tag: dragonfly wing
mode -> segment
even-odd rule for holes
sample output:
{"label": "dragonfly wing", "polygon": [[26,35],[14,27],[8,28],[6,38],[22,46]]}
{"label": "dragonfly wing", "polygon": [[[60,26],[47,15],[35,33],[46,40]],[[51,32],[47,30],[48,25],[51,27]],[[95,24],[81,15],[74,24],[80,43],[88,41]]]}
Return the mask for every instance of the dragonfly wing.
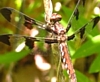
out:
{"label": "dragonfly wing", "polygon": [[[68,32],[68,40],[70,40],[74,38],[75,36],[75,35],[79,34],[81,39],[82,37],[83,39],[83,37],[86,32],[89,33],[92,29],[93,28],[94,28],[99,21],[100,20],[100,16],[95,16],[94,18],[90,19],[90,21],[87,20],[89,19],[87,19],[84,17],[86,13],[85,11],[86,11],[84,7],[87,5],[85,5],[86,1],[84,0],[80,1],[82,0],[78,0],[78,3],[77,3],[75,8],[73,12],[72,13],[71,17],[69,18],[68,25],[66,29],[66,32]],[[91,15],[88,16],[91,17],[92,13]],[[83,2],[83,4],[80,3]],[[69,30],[70,29],[72,30]]]}
{"label": "dragonfly wing", "polygon": [[[31,49],[34,47],[34,42],[37,41],[39,42],[39,41],[44,41],[45,43],[52,44],[52,43],[58,43],[57,39],[54,38],[44,38],[44,37],[28,37],[28,36],[18,35],[16,34],[16,35],[15,34],[4,34],[4,35],[0,35],[0,42],[5,43],[7,45],[11,46],[11,44],[16,43],[17,41],[20,41],[20,42],[25,42],[25,45],[28,46]],[[16,41],[16,42],[15,42]]]}
{"label": "dragonfly wing", "polygon": [[[83,38],[83,35],[85,34],[85,31],[89,28],[89,29],[93,29],[99,21],[100,20],[100,17],[98,16],[95,17],[95,18],[91,19],[89,22],[85,24],[74,33],[72,35],[68,36],[68,40],[70,40],[73,39],[75,37],[75,35],[79,33],[80,34],[80,38]],[[91,28],[89,28],[90,26]],[[89,27],[88,27],[89,26]]]}
{"label": "dragonfly wing", "polygon": [[[71,27],[71,25],[73,21],[73,19],[78,20],[79,19],[79,15],[80,13],[78,7],[81,1],[81,0],[78,0],[78,1],[70,17],[68,21],[68,26],[67,24],[66,32],[68,32]],[[85,4],[85,0],[82,0],[83,3],[83,7]]]}
{"label": "dragonfly wing", "polygon": [[45,21],[46,19],[46,22],[50,23],[50,19],[52,14],[53,9],[52,2],[51,0],[43,0],[44,2],[44,7],[46,16]]}
{"label": "dragonfly wing", "polygon": [[[45,27],[44,23],[43,23],[31,18],[28,16],[12,8],[9,7],[5,7],[1,9],[0,8],[0,12],[6,20],[16,27],[21,30],[23,30],[21,27],[25,26],[26,28],[31,29],[33,28],[33,25],[36,25],[40,28],[45,29],[44,25]],[[20,21],[20,29],[17,24],[19,23]]]}

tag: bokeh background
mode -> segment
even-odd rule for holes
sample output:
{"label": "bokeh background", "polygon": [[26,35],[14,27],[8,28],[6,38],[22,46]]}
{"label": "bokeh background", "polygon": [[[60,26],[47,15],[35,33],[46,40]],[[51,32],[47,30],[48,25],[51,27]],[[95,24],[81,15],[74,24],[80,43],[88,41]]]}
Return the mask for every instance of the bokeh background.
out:
{"label": "bokeh background", "polygon": [[[11,46],[9,46],[5,44],[0,42],[0,82],[56,82],[57,77],[56,79],[57,72],[61,80],[62,76],[63,75],[58,73],[58,63],[60,61],[59,56],[60,54],[58,49],[57,44],[52,46],[50,44],[46,44],[43,42],[35,42],[34,45],[34,49],[30,50],[26,47],[21,46],[21,42],[25,41],[19,38],[12,38],[11,41]],[[83,39],[80,39],[78,34],[75,39],[72,40],[67,42],[69,47],[69,51],[71,55],[72,62],[76,71],[78,82],[100,82],[100,34],[99,36],[100,30],[100,23],[98,23],[96,27],[92,30],[91,24],[89,27],[88,26],[84,36]],[[11,7],[37,20],[41,21],[45,23],[45,12],[43,2],[43,0],[0,0],[0,8],[5,7]],[[74,18],[72,22],[73,23],[71,31],[68,33],[69,35],[79,28],[87,22],[92,18],[100,14],[100,1],[98,0],[85,0],[86,2],[84,8],[82,4],[82,2],[78,7],[80,11],[80,17],[78,21],[77,22]],[[21,33],[20,30],[20,22],[16,27],[18,28],[16,28],[3,18],[1,14],[0,15],[0,35],[3,34],[13,34],[17,33],[18,34],[31,36],[44,37],[50,37],[48,32],[44,30],[40,29],[35,26],[34,27],[31,31],[26,29],[21,29]],[[73,11],[77,2],[77,0],[52,0],[54,12],[61,14],[62,18],[61,24],[66,28],[69,17],[70,19],[71,14]],[[66,82],[68,81],[68,76],[65,71],[63,73],[67,80]],[[19,48],[19,51],[16,51],[17,48]],[[60,67],[59,69],[62,70],[61,66],[59,66]]]}

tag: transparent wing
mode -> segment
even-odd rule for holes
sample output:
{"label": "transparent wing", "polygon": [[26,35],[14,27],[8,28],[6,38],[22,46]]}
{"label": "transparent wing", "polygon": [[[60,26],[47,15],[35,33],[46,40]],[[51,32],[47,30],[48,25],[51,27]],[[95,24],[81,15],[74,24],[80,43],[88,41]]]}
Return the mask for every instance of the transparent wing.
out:
{"label": "transparent wing", "polygon": [[43,0],[44,2],[44,6],[46,17],[45,18],[46,22],[50,23],[50,19],[52,14],[53,9],[52,2],[51,0]]}
{"label": "transparent wing", "polygon": [[[40,28],[45,29],[45,24],[36,20],[31,18],[28,16],[12,8],[8,7],[3,7],[5,8],[0,9],[0,13],[2,14],[5,19],[17,28],[21,30],[23,30],[23,27],[27,27],[25,28],[32,29],[33,27],[33,25],[35,25],[39,27]],[[20,27],[18,27],[18,23],[20,23]]]}
{"label": "transparent wing", "polygon": [[92,19],[81,27],[76,31],[74,32],[76,33],[71,34],[73,35],[68,36],[68,40],[70,40],[74,38],[76,34],[80,33],[78,34],[80,34],[80,38],[83,38],[84,35],[86,30],[88,29],[88,32],[90,28],[90,30],[94,28],[98,22],[99,22],[100,18],[99,16],[96,16],[96,17]]}
{"label": "transparent wing", "polygon": [[[55,38],[51,38],[37,37],[31,37],[20,35],[16,35],[18,34],[14,35],[16,34],[2,34],[4,35],[0,35],[0,42],[2,42],[10,46],[14,41],[14,40],[17,41],[15,40],[20,41],[25,41],[25,45],[29,47],[31,50],[34,46],[34,42],[36,41],[40,42],[38,41],[44,41],[46,43],[50,44],[54,43],[58,43],[57,39]],[[13,41],[12,42],[12,40],[13,40]]]}
{"label": "transparent wing", "polygon": [[[68,21],[68,25],[66,29],[66,32],[68,32],[70,28],[74,18],[76,19],[74,20],[78,20],[79,18],[79,12],[78,7],[81,1],[82,0],[78,0],[78,1],[70,17]],[[85,3],[84,1],[83,3]]]}
{"label": "transparent wing", "polygon": [[[68,22],[68,25],[66,29],[66,32],[68,32],[68,40],[70,40],[74,38],[75,36],[75,35],[79,34],[81,39],[82,38],[83,38],[84,35],[87,31],[88,33],[96,26],[100,19],[100,16],[96,16],[92,17],[91,18],[92,14],[91,12],[89,17],[90,19],[90,20],[85,18],[86,11],[85,13],[86,9],[87,8],[84,8],[88,6],[84,4],[86,3],[84,0],[80,1],[82,0],[78,0],[77,4]],[[72,30],[69,30],[70,29]]]}

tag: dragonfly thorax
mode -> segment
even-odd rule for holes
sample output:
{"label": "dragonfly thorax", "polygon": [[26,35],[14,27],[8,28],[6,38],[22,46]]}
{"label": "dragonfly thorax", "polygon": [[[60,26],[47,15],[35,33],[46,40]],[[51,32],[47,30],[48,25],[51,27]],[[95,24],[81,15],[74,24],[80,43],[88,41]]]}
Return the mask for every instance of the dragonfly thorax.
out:
{"label": "dragonfly thorax", "polygon": [[58,42],[61,42],[59,43],[64,42],[67,40],[67,37],[64,35],[61,35],[57,37]]}

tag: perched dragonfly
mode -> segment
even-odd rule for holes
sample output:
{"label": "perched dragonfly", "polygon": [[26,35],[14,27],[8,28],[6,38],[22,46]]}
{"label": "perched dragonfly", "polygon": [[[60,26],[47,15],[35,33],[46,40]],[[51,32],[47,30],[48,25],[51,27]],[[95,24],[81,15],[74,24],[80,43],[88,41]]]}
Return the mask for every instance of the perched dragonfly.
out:
{"label": "perched dragonfly", "polygon": [[[97,16],[89,21],[89,22],[85,24],[81,27],[74,33],[72,35],[66,36],[66,34],[69,30],[71,27],[72,21],[74,17],[75,17],[77,21],[79,17],[79,13],[78,6],[81,0],[78,0],[78,1],[74,10],[68,22],[67,28],[65,30],[63,27],[59,22],[62,18],[61,15],[60,15],[56,13],[52,13],[51,17],[50,18],[49,23],[47,20],[46,23],[43,23],[32,18],[31,18],[28,16],[14,9],[9,7],[5,7],[1,9],[0,8],[0,12],[4,17],[7,21],[16,26],[16,25],[21,19],[21,26],[25,26],[26,28],[31,30],[33,27],[33,25],[35,25],[40,28],[43,29],[44,29],[49,32],[53,34],[54,35],[56,36],[53,38],[45,38],[31,37],[22,35],[18,35],[8,34],[0,35],[0,42],[2,42],[8,45],[11,45],[10,41],[9,41],[11,37],[15,37],[22,38],[22,36],[25,40],[25,45],[29,47],[31,49],[35,47],[33,45],[35,41],[44,41],[46,43],[50,44],[54,43],[58,43],[59,44],[59,48],[61,53],[61,59],[65,69],[66,69],[68,74],[69,74],[69,79],[70,77],[71,82],[77,82],[76,76],[73,66],[71,62],[69,53],[67,43],[66,45],[66,41],[68,41],[74,38],[76,34],[80,33],[80,38],[82,38],[85,32],[86,27],[91,23],[93,23],[93,26],[92,27],[93,29],[98,22],[100,18],[99,16]],[[18,19],[16,22],[15,17],[18,17]],[[85,4],[84,0],[83,1],[83,5]]]}

